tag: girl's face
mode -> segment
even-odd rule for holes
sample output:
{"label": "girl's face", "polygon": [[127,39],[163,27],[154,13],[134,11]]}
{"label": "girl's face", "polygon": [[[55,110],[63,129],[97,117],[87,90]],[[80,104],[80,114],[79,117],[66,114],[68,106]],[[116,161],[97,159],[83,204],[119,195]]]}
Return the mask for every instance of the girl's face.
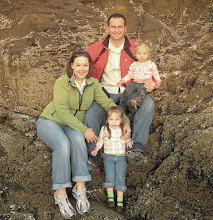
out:
{"label": "girl's face", "polygon": [[76,79],[76,81],[81,81],[85,79],[89,72],[89,68],[90,66],[88,58],[83,56],[78,56],[80,57],[76,57],[73,63],[71,63],[71,67],[73,70],[73,74],[75,75]]}
{"label": "girl's face", "polygon": [[136,57],[139,62],[144,62],[148,60],[150,53],[150,51],[149,47],[148,47],[144,45],[137,47],[136,52]]}
{"label": "girl's face", "polygon": [[121,114],[116,112],[112,112],[112,114],[108,117],[107,121],[109,125],[111,128],[115,128],[119,127],[122,122]]}

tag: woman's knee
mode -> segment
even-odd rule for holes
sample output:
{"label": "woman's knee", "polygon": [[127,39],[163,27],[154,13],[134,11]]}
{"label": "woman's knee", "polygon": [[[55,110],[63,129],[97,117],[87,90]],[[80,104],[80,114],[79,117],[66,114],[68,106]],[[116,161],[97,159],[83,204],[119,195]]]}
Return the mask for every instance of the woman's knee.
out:
{"label": "woman's knee", "polygon": [[70,143],[68,139],[66,140],[60,140],[60,142],[56,142],[53,147],[52,147],[54,151],[56,151],[60,152],[61,155],[66,155],[64,156],[69,155],[70,155]]}
{"label": "woman's knee", "polygon": [[73,148],[79,150],[77,149],[82,150],[87,150],[85,139],[85,137],[81,132],[75,131],[72,136],[70,140],[71,146],[72,147],[73,145]]}

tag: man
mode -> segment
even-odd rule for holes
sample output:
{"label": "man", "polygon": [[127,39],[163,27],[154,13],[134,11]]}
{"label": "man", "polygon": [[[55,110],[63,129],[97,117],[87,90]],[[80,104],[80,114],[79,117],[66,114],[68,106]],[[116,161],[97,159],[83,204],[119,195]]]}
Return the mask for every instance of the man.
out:
{"label": "man", "polygon": [[[126,89],[122,86],[117,86],[118,81],[128,73],[129,66],[136,60],[134,56],[135,44],[132,40],[127,38],[125,35],[127,27],[126,26],[126,20],[124,16],[120,14],[113,14],[108,18],[107,25],[107,29],[109,34],[106,39],[97,42],[90,46],[87,51],[91,57],[93,65],[93,71],[92,76],[98,79],[103,86],[103,87],[109,94],[118,105],[121,93]],[[134,164],[139,164],[147,161],[147,157],[142,155],[147,143],[149,134],[149,130],[152,120],[154,112],[154,103],[152,99],[149,95],[146,95],[142,104],[141,108],[134,112],[130,110],[134,114],[132,139],[134,142],[133,148],[127,150],[127,155],[128,161]],[[89,128],[90,126],[98,137],[101,125],[103,125],[105,118],[104,119],[105,111],[95,101],[85,115],[85,123]],[[100,171],[99,167],[100,163],[100,157],[99,153],[96,157],[91,156],[90,153],[95,147],[95,143],[88,143],[89,155],[88,167],[91,172],[96,172]],[[153,91],[156,87],[155,82],[149,81],[145,82],[145,86],[149,92]],[[126,136],[128,136],[129,132],[128,128],[124,128],[124,132],[126,132]],[[134,98],[134,94],[131,98],[130,99]]]}

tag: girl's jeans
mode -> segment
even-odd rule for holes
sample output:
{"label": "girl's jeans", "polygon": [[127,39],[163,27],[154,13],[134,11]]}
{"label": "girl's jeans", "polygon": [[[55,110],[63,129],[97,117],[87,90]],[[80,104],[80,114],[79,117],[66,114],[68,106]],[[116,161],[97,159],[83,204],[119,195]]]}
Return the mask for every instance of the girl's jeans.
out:
{"label": "girl's jeans", "polygon": [[49,120],[43,119],[39,119],[37,123],[37,132],[41,140],[48,146],[52,149],[52,170],[53,184],[52,188],[55,190],[63,188],[67,188],[72,186],[71,181],[71,174],[72,176],[72,182],[81,182],[90,181],[92,178],[88,171],[87,164],[88,159],[87,146],[85,142],[85,138],[83,134],[75,130],[68,126],[61,125],[56,122]]}
{"label": "girl's jeans", "polygon": [[104,160],[105,178],[105,182],[103,183],[103,187],[106,188],[110,188],[112,187],[116,189],[114,190],[120,190],[118,191],[126,192],[127,188],[125,184],[126,174],[127,165],[126,156],[120,156],[110,155],[104,154]]}

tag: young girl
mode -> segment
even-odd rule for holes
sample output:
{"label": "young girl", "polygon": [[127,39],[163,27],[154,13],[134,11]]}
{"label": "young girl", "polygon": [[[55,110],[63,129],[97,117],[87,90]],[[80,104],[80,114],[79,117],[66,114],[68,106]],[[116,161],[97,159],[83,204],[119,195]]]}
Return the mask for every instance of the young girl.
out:
{"label": "young girl", "polygon": [[115,207],[113,187],[117,190],[117,203],[116,212],[123,212],[123,194],[127,189],[125,183],[125,179],[127,166],[126,157],[126,148],[132,148],[133,143],[130,139],[126,140],[126,141],[122,139],[122,128],[123,124],[122,122],[123,112],[121,108],[116,106],[110,108],[107,112],[107,118],[105,126],[102,127],[99,135],[99,139],[94,150],[90,154],[95,157],[104,144],[104,159],[105,179],[105,183],[104,181],[103,186],[107,191],[108,200],[107,205],[110,209]]}
{"label": "young girl", "polygon": [[161,81],[157,67],[155,63],[150,60],[149,60],[151,49],[151,43],[148,41],[143,41],[140,40],[136,41],[136,50],[135,55],[138,61],[136,61],[131,64],[127,75],[119,81],[117,85],[121,85],[124,84],[132,79],[133,81],[126,88],[121,96],[120,103],[120,105],[123,109],[125,113],[127,110],[127,105],[131,108],[135,110],[139,108],[140,108],[141,105],[145,96],[148,92],[144,86],[144,82],[148,80],[153,80],[156,84],[156,88],[159,88]]}

